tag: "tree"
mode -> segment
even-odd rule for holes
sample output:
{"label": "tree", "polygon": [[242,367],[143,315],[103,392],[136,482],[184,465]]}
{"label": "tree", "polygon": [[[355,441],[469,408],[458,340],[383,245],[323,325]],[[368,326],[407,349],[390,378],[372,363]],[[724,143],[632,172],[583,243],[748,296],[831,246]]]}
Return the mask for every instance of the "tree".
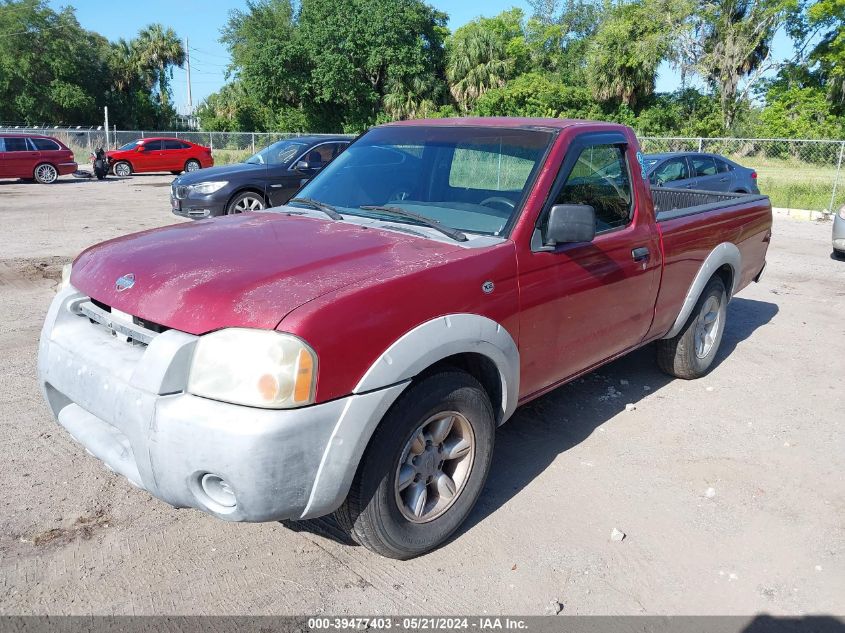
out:
{"label": "tree", "polygon": [[162,105],[166,108],[169,106],[169,83],[172,78],[172,66],[182,66],[185,61],[185,51],[180,40],[172,28],[165,28],[159,24],[151,24],[140,31],[138,36],[132,44],[139,68],[146,72],[149,78],[149,87],[157,86]]}
{"label": "tree", "polygon": [[807,9],[807,22],[813,33],[821,32],[821,38],[810,54],[810,61],[818,66],[822,81],[826,85],[828,97],[841,114],[845,100],[845,0],[818,0]]}
{"label": "tree", "polygon": [[730,129],[742,104],[753,88],[775,64],[771,54],[771,42],[777,30],[799,9],[798,0],[697,0],[688,23],[688,31],[680,41],[677,53],[684,69],[701,75],[719,94],[724,128]]}
{"label": "tree", "polygon": [[589,46],[587,71],[593,96],[598,102],[617,101],[633,109],[654,91],[658,66],[666,59],[688,9],[684,3],[671,0],[636,0],[610,7]]}
{"label": "tree", "polygon": [[489,28],[484,21],[478,20],[459,28],[448,43],[446,75],[449,81],[451,94],[464,112],[468,111],[479,97],[489,90],[503,86],[511,71],[512,65],[506,54],[506,41],[500,34]]}

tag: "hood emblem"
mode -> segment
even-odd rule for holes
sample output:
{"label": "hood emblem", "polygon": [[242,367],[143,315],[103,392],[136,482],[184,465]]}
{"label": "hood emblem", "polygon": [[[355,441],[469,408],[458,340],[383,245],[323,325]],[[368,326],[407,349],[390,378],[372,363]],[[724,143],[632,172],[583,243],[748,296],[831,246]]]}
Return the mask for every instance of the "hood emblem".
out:
{"label": "hood emblem", "polygon": [[491,281],[485,281],[482,285],[482,290],[485,294],[489,294],[493,292],[494,288],[495,287],[493,282]]}
{"label": "hood emblem", "polygon": [[115,288],[117,292],[121,292],[130,289],[134,286],[136,279],[134,273],[129,273],[118,278],[115,283]]}

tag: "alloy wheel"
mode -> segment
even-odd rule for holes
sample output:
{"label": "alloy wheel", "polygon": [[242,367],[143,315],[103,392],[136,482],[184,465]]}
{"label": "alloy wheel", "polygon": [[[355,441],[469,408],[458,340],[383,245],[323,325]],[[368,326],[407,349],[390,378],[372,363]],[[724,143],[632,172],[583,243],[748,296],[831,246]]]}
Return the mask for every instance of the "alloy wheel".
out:
{"label": "alloy wheel", "polygon": [[433,520],[445,513],[459,497],[469,478],[475,455],[475,435],[471,425],[465,416],[455,411],[443,411],[430,417],[418,427],[403,449],[394,479],[395,498],[400,511],[405,518],[414,523],[425,523]]}
{"label": "alloy wheel", "polygon": [[717,338],[721,324],[721,305],[718,297],[710,296],[703,306],[695,325],[695,336],[694,336],[696,356],[701,359],[706,358],[712,350],[714,343]]}

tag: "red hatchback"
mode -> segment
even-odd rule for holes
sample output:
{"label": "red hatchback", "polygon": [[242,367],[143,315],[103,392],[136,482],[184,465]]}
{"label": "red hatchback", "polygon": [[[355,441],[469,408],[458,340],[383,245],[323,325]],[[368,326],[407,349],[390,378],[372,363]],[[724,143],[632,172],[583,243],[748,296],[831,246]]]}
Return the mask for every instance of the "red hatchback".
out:
{"label": "red hatchback", "polygon": [[113,173],[120,177],[126,177],[135,172],[169,172],[176,174],[195,171],[202,168],[212,167],[214,163],[210,148],[176,138],[154,137],[138,139],[115,150],[107,152]]}
{"label": "red hatchback", "polygon": [[73,173],[78,167],[72,151],[57,139],[40,135],[0,133],[0,178],[14,178],[33,179],[46,185],[55,182],[59,176]]}

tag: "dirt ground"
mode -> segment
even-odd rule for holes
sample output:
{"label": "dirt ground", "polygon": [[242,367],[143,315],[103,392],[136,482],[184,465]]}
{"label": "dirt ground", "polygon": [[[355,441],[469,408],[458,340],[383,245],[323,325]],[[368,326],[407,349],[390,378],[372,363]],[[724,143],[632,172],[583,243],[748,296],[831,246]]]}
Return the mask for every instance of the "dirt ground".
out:
{"label": "dirt ground", "polygon": [[[38,390],[35,376],[37,337],[63,263],[87,246],[107,238],[176,221],[168,209],[168,176],[138,176],[123,181],[87,182],[65,178],[53,186],[0,181],[0,407],[0,613],[5,614],[468,614],[545,614],[552,600],[563,603],[563,614],[844,614],[845,606],[845,262],[830,258],[830,225],[776,218],[766,274],[732,302],[718,364],[707,378],[690,382],[669,379],[656,369],[651,348],[641,350],[523,408],[499,431],[492,473],[477,508],[460,534],[440,550],[410,562],[389,561],[339,540],[331,525],[228,524],[193,510],[175,510],[105,469],[54,422]],[[627,535],[620,543],[609,538],[614,527]]]}

